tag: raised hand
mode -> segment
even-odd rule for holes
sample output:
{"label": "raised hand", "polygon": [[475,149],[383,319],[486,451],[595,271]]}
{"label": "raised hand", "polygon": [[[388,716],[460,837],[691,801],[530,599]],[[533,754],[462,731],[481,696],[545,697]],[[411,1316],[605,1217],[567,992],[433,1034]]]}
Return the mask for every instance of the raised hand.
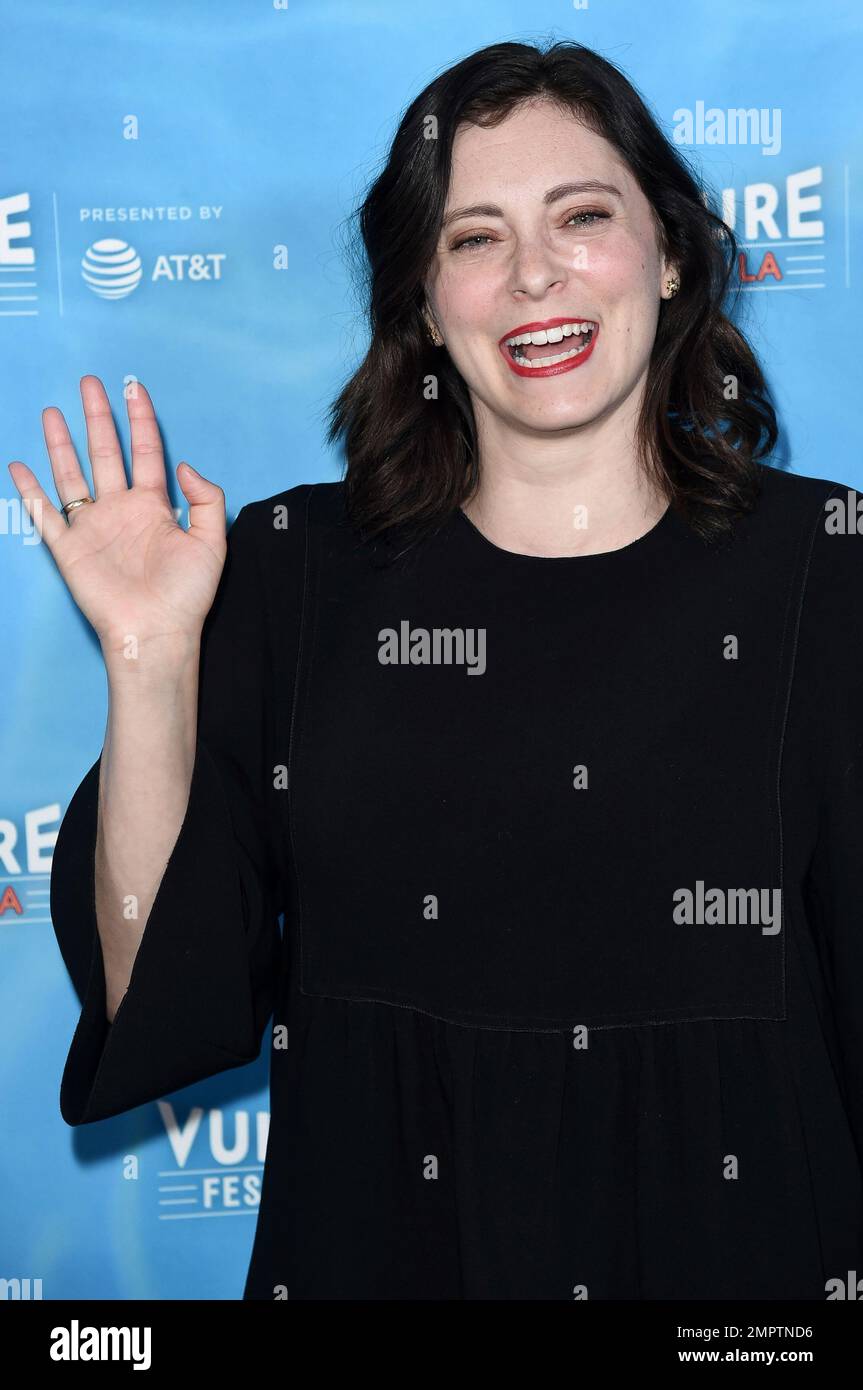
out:
{"label": "raised hand", "polygon": [[[127,655],[130,637],[158,663],[197,641],[216,592],[226,553],[226,519],[224,491],[181,462],[176,478],[189,504],[190,525],[186,531],[174,519],[167,491],[163,448],[151,399],[142,385],[126,400],[131,430],[132,483],[127,483],[121,449],[104,386],[98,378],[87,375],[80,380],[95,501],[71,510],[69,520],[52,504],[33,472],[19,460],[8,467],[27,511],[49,549],[75,601],[98,634],[107,661]],[[91,495],[61,410],[48,406],[41,418],[54,481],[61,505]]]}

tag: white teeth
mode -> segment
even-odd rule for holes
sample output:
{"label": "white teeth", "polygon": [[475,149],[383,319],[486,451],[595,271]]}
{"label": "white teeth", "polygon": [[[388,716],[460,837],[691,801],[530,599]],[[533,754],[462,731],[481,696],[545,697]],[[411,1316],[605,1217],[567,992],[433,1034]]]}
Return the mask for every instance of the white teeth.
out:
{"label": "white teeth", "polygon": [[538,345],[544,345],[549,342],[560,342],[562,338],[577,334],[586,333],[596,325],[590,321],[572,321],[565,324],[534,332],[520,334],[504,341],[508,347],[524,345],[531,343]]}
{"label": "white teeth", "polygon": [[570,358],[580,355],[586,351],[588,345],[584,343],[577,347],[573,347],[560,354],[552,356],[545,356],[532,360],[520,357],[516,359],[519,366],[534,369],[552,366]]}

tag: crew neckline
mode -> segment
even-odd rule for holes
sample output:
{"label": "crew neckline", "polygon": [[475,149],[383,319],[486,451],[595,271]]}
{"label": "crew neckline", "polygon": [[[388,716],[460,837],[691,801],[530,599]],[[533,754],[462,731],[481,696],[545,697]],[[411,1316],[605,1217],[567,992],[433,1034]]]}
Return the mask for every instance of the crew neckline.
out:
{"label": "crew neckline", "polygon": [[506,549],[491,541],[466,514],[459,505],[455,510],[462,526],[489,551],[508,561],[527,563],[536,566],[568,566],[575,565],[588,566],[591,562],[598,563],[624,560],[631,557],[639,556],[655,548],[665,537],[669,531],[673,520],[673,509],[670,502],[660,517],[650,529],[624,546],[605,551],[563,556],[540,556]]}

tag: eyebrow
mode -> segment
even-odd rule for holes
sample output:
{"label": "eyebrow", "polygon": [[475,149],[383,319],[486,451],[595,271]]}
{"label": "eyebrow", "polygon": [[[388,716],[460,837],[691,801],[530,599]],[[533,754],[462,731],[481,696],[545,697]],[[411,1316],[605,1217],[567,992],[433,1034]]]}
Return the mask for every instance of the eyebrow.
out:
{"label": "eyebrow", "polygon": [[[543,201],[547,206],[569,196],[586,192],[605,192],[622,200],[622,195],[618,187],[596,180],[586,180],[561,184],[547,191],[543,197]],[[503,217],[504,213],[499,206],[488,204],[477,204],[453,210],[443,220],[442,227],[445,228],[457,219],[469,216],[478,216]]]}

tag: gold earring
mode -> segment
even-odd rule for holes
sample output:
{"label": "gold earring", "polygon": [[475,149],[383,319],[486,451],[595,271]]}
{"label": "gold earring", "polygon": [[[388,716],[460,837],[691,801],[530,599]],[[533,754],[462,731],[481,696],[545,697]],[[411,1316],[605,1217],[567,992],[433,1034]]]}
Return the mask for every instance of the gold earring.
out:
{"label": "gold earring", "polygon": [[669,296],[672,297],[677,293],[680,287],[680,279],[675,275],[667,278],[666,283],[666,290]]}
{"label": "gold earring", "polygon": [[429,314],[423,309],[423,316],[426,323],[428,335],[434,347],[439,347],[443,345],[443,338]]}

